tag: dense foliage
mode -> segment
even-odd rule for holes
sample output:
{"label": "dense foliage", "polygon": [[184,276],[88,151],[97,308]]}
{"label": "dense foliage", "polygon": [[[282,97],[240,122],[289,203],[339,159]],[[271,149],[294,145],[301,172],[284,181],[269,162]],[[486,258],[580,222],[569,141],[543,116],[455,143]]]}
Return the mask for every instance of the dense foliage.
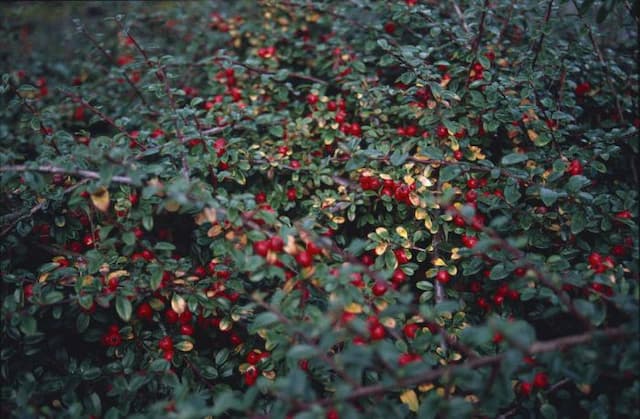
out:
{"label": "dense foliage", "polygon": [[28,13],[35,5],[3,5],[0,102],[2,345],[2,417],[293,417],[298,418],[631,417],[638,414],[640,393],[638,226],[637,1],[316,1],[291,1],[134,3],[126,5],[93,4],[91,22],[78,19],[63,28],[73,47],[40,44],[56,37]]}

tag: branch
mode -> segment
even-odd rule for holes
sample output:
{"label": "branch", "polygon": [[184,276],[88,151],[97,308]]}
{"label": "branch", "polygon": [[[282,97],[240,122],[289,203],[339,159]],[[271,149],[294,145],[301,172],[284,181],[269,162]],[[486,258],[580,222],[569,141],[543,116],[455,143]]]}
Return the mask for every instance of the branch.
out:
{"label": "branch", "polygon": [[[431,382],[441,377],[462,369],[476,369],[501,363],[506,355],[502,353],[473,359],[461,364],[453,365],[423,372],[389,384],[375,384],[357,389],[347,395],[337,399],[344,401],[349,401],[411,387]],[[627,332],[621,327],[593,331],[576,335],[567,336],[547,341],[537,341],[528,347],[528,353],[535,354],[564,350],[576,346],[588,343],[601,336],[610,340],[631,336],[635,333]],[[335,403],[336,399],[326,398],[309,403],[306,407],[313,405],[327,406]]]}
{"label": "branch", "polygon": [[[17,224],[19,222],[27,218],[32,217],[35,213],[39,211],[46,205],[47,201],[43,199],[43,201],[33,207],[29,212],[22,215],[18,217],[5,227],[0,233],[0,237],[2,237],[9,233]],[[89,179],[85,179],[67,188],[63,192],[64,195],[70,192],[89,181]]]}
{"label": "branch", "polygon": [[[535,66],[539,55],[542,49],[542,45],[545,37],[545,33],[543,30],[534,48],[535,55],[531,66],[532,70]],[[550,0],[548,3],[543,25],[544,27],[548,23],[552,10],[553,0]]]}
{"label": "branch", "polygon": [[[57,173],[71,175],[89,179],[93,179],[97,180],[101,178],[100,174],[98,172],[79,169],[69,169],[48,165],[39,166],[17,165],[7,165],[5,166],[0,166],[0,172],[27,172],[32,171],[46,173]],[[111,177],[112,182],[131,185],[139,185],[131,177],[125,176],[116,176]]]}
{"label": "branch", "polygon": [[[78,29],[83,35],[89,39],[89,40],[112,64],[116,64],[116,59],[103,47],[99,43],[94,37],[85,30],[83,25],[78,25]],[[122,74],[127,82],[132,88],[136,94],[141,100],[144,105],[151,113],[156,114],[152,111],[141,92],[125,71],[122,71]]]}

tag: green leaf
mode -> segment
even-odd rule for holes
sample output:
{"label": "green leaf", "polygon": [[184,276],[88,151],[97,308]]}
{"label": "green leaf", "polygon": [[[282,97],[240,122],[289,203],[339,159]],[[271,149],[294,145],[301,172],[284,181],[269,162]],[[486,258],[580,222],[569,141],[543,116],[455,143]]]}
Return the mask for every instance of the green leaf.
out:
{"label": "green leaf", "polygon": [[171,244],[173,243],[163,242],[159,242],[154,246],[154,250],[161,251],[172,251],[176,249],[175,245]]}
{"label": "green leaf", "polygon": [[504,264],[500,263],[498,264],[497,264],[491,269],[490,274],[490,279],[494,280],[498,280],[503,279],[509,276],[510,275],[510,271],[506,269]]}
{"label": "green leaf", "polygon": [[123,321],[127,322],[131,319],[132,311],[132,305],[130,301],[126,298],[120,295],[116,296],[116,311],[119,316]]}
{"label": "green leaf", "polygon": [[572,234],[577,234],[583,231],[586,225],[586,219],[583,212],[579,211],[574,214],[571,219],[571,230]]}
{"label": "green leaf", "polygon": [[142,219],[142,224],[145,230],[149,231],[153,230],[154,222],[154,220],[152,216],[150,215],[144,215]]}
{"label": "green leaf", "polygon": [[540,407],[540,411],[542,415],[545,419],[556,419],[557,417],[557,412],[554,406],[551,405],[547,403],[545,403]]}
{"label": "green leaf", "polygon": [[513,165],[528,160],[529,156],[525,153],[512,153],[503,157],[501,161],[502,165]]}
{"label": "green leaf", "polygon": [[88,381],[92,381],[96,379],[100,376],[102,372],[100,368],[96,367],[93,367],[82,371],[81,376],[83,380]]}
{"label": "green leaf", "polygon": [[390,163],[394,166],[399,166],[403,164],[406,160],[408,156],[408,153],[404,153],[399,150],[395,150],[390,157]]}
{"label": "green leaf", "polygon": [[22,317],[20,325],[20,330],[26,335],[31,335],[37,332],[37,323],[36,319],[32,316],[25,316],[27,317]]}
{"label": "green leaf", "polygon": [[299,344],[290,348],[286,356],[291,359],[295,360],[311,358],[317,354],[317,350],[315,347],[305,344]]}
{"label": "green leaf", "polygon": [[578,191],[592,182],[584,176],[580,175],[576,175],[571,177],[567,183],[565,189],[566,187],[567,192],[574,193],[578,192]]}
{"label": "green leaf", "polygon": [[269,312],[264,312],[256,316],[250,327],[254,330],[257,330],[273,324],[278,323],[279,319],[275,313]]}
{"label": "green leaf", "polygon": [[88,327],[90,323],[90,316],[84,313],[80,313],[76,319],[76,331],[79,333],[83,333]]}
{"label": "green leaf", "polygon": [[64,296],[62,292],[56,291],[50,291],[52,292],[47,293],[44,298],[44,304],[46,305],[50,305],[55,304],[63,300]]}
{"label": "green leaf", "polygon": [[556,191],[546,188],[542,187],[544,188],[540,188],[540,197],[546,207],[549,207],[553,205],[556,201],[559,196],[559,195]]}
{"label": "green leaf", "polygon": [[439,176],[439,180],[442,182],[446,182],[452,180],[456,178],[460,175],[462,171],[460,167],[456,165],[453,165],[444,167],[440,170]]}

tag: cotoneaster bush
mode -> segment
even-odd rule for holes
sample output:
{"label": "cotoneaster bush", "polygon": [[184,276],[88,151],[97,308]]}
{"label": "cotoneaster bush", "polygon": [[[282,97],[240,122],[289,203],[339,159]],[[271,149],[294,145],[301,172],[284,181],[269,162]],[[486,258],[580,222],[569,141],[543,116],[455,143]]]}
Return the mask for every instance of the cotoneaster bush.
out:
{"label": "cotoneaster bush", "polygon": [[534,417],[633,417],[639,408],[637,168],[638,137],[637,2],[547,1],[364,1],[318,2],[291,0],[210,4],[197,2],[170,5],[149,3],[103,6],[109,18],[88,24],[79,19],[64,29],[74,40],[62,59],[36,45],[39,27],[26,25],[17,5],[5,6],[0,122],[2,204],[2,414],[7,417],[241,417],[245,418]]}

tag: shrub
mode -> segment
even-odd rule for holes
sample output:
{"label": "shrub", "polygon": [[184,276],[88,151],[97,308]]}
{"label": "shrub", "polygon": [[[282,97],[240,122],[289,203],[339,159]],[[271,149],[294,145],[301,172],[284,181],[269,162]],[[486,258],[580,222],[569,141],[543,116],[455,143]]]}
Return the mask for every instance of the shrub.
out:
{"label": "shrub", "polygon": [[10,6],[3,22],[5,45],[0,110],[2,194],[2,410],[7,417],[405,417],[631,417],[638,413],[638,349],[637,107],[637,2],[469,1],[315,2],[291,1],[242,2],[216,9],[205,3],[113,5],[126,14],[87,25],[75,20],[74,49],[41,52],[30,40],[57,35],[24,24],[36,6]]}

